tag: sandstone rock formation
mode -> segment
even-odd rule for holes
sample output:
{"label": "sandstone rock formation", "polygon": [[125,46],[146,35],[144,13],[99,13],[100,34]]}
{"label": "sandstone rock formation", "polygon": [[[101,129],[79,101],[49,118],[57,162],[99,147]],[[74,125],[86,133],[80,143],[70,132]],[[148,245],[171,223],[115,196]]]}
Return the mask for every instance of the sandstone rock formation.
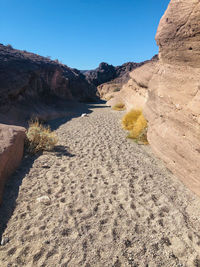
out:
{"label": "sandstone rock formation", "polygon": [[4,124],[0,124],[0,205],[2,202],[2,197],[4,185],[6,180],[18,166],[19,165],[23,155],[24,146],[25,134],[25,129],[21,127],[5,125]]}
{"label": "sandstone rock formation", "polygon": [[45,118],[48,117],[54,116],[58,111],[55,106],[60,104],[58,100],[78,100],[85,101],[96,98],[96,87],[88,82],[83,74],[79,71],[75,69],[72,69],[60,63],[38,55],[14,49],[9,46],[4,46],[0,44],[0,122],[12,124],[19,123],[20,120],[26,120],[33,115]]}
{"label": "sandstone rock formation", "polygon": [[200,2],[197,0],[172,0],[167,10],[162,18],[157,32],[156,39],[159,46],[159,61],[156,65],[153,76],[149,83],[149,97],[145,109],[145,114],[149,122],[148,138],[151,145],[156,154],[164,160],[169,168],[192,190],[200,196],[200,171],[199,167],[200,163]]}
{"label": "sandstone rock formation", "polygon": [[156,154],[165,161],[169,169],[193,191],[200,196],[200,172],[199,168],[200,162],[200,45],[200,2],[197,0],[185,1],[187,0],[171,0],[168,8],[161,20],[157,31],[156,40],[159,46],[159,61],[154,60],[145,64],[139,68],[130,73],[130,80],[125,84],[120,92],[112,93],[113,98],[107,104],[114,105],[118,102],[123,102],[127,109],[136,108],[144,108],[144,113],[149,122],[148,137],[149,142]]}
{"label": "sandstone rock formation", "polygon": [[[126,107],[127,110],[134,108],[136,109],[139,108],[143,108],[147,100],[148,94],[148,85],[149,81],[152,77],[156,62],[157,62],[157,57],[154,57],[152,60],[144,62],[144,64],[140,67],[136,68],[136,69],[129,73],[129,78],[128,82],[123,85],[122,83],[122,88],[119,92],[111,91],[113,90],[104,91],[100,91],[104,93],[103,95],[105,99],[111,99],[108,101],[108,105],[112,106],[118,103],[124,103]],[[104,90],[106,88],[105,87],[106,83],[104,86]]]}

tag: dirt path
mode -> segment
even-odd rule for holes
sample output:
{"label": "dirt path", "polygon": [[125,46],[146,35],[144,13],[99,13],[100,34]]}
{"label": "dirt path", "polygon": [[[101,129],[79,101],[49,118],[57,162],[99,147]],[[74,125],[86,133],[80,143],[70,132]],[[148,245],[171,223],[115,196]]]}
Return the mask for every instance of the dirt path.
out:
{"label": "dirt path", "polygon": [[[140,146],[125,138],[126,134],[120,127],[121,112],[114,112],[104,106],[94,107],[92,114],[87,117],[73,119],[62,125],[57,129],[60,147],[54,152],[45,153],[34,160],[30,169],[31,159],[26,159],[7,187],[4,205],[0,210],[1,221],[10,216],[7,225],[4,230],[3,239],[9,238],[9,242],[0,247],[0,266],[34,266],[63,267],[90,266],[101,267],[138,266],[145,267],[200,266],[200,204],[200,200],[190,192],[165,169],[161,162],[153,156],[150,147]],[[15,196],[11,190],[14,183],[20,187],[16,201],[16,206],[11,217],[11,207],[6,208]]]}

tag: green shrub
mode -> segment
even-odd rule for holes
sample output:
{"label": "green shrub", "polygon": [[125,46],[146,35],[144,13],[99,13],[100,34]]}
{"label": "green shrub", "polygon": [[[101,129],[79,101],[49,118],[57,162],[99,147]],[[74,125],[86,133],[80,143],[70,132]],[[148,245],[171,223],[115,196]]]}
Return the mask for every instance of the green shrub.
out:
{"label": "green shrub", "polygon": [[37,119],[34,121],[30,121],[29,123],[29,127],[26,133],[27,137],[27,148],[30,153],[36,153],[40,151],[47,150],[52,150],[56,144],[57,142],[57,138],[54,132],[52,132],[49,126],[47,127],[43,126]]}

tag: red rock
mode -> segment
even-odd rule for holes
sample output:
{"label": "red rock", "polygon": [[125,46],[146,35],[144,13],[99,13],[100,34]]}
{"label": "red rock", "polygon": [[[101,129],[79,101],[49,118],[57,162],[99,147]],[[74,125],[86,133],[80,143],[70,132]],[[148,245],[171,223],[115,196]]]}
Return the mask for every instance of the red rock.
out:
{"label": "red rock", "polygon": [[129,77],[129,81],[123,85],[122,89],[118,92],[114,93],[108,91],[105,95],[109,98],[109,92],[113,97],[108,101],[108,105],[113,106],[118,103],[124,103],[126,107],[127,110],[132,109],[143,109],[147,100],[148,96],[148,84],[150,80],[152,77],[155,66],[157,59],[154,59],[147,62],[143,65],[141,67],[137,68],[131,72],[130,71]]}
{"label": "red rock", "polygon": [[156,40],[159,46],[159,60],[152,63],[148,63],[132,72],[129,81],[120,92],[115,94],[108,104],[113,105],[117,102],[122,102],[126,105],[127,109],[140,107],[144,109],[144,114],[148,121],[148,140],[154,152],[165,162],[167,167],[187,186],[194,192],[200,196],[200,91],[200,0],[171,0],[167,10],[161,20],[156,36]]}
{"label": "red rock", "polygon": [[172,0],[167,10],[161,20],[156,37],[157,42],[159,46],[159,61],[156,65],[153,76],[149,83],[149,95],[147,103],[145,107],[145,114],[149,122],[148,140],[156,154],[165,161],[169,169],[173,171],[177,177],[194,192],[200,196],[200,172],[199,168],[200,162],[200,44],[200,2],[196,0]]}
{"label": "red rock", "polygon": [[19,165],[23,156],[25,135],[25,129],[22,127],[0,124],[0,205],[2,202],[2,197],[3,193],[4,185],[7,179],[15,170]]}

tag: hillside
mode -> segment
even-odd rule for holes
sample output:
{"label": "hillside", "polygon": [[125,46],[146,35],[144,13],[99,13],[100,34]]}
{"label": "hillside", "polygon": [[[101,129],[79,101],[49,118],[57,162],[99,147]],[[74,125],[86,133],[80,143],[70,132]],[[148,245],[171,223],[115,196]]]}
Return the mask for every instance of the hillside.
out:
{"label": "hillside", "polygon": [[96,87],[89,83],[81,72],[75,69],[72,69],[56,61],[31,53],[14,49],[10,46],[5,46],[0,43],[0,122],[14,124],[21,124],[32,116],[37,116],[45,119],[55,115],[59,116],[61,106],[68,107],[64,100],[73,101],[87,101],[96,99]]}

